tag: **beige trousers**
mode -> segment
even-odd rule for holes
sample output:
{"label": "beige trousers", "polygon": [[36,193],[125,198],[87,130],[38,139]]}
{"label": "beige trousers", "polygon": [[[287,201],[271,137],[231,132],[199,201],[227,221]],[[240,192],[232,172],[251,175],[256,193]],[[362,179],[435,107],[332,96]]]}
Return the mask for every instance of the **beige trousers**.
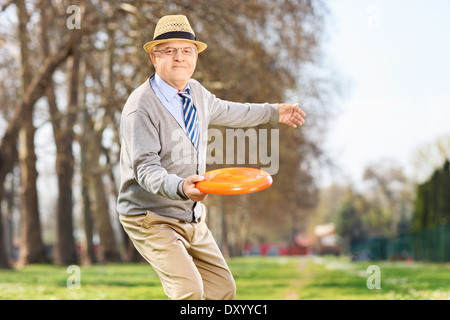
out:
{"label": "beige trousers", "polygon": [[229,300],[234,299],[236,288],[234,280],[225,260],[204,220],[206,213],[204,205],[202,215],[197,221],[189,223],[173,218],[164,217],[148,211],[146,215],[132,216],[119,215],[121,223],[138,251],[151,265],[158,274],[164,290],[169,299],[192,299]]}

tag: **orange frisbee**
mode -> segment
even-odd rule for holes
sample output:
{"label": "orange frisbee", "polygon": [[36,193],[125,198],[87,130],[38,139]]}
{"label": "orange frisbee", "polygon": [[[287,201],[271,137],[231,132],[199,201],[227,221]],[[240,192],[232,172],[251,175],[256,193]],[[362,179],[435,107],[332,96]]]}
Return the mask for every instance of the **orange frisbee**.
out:
{"label": "orange frisbee", "polygon": [[205,193],[224,195],[230,195],[250,193],[259,191],[268,188],[272,183],[272,176],[263,170],[253,168],[237,167],[232,167],[230,168],[223,168],[210,171],[203,174],[205,176],[205,180],[196,183],[196,188]]}

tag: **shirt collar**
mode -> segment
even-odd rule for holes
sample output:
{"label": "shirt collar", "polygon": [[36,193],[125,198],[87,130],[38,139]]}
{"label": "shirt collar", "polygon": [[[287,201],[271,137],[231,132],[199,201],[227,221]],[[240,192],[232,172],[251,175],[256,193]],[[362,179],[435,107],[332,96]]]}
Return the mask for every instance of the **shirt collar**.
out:
{"label": "shirt collar", "polygon": [[[155,72],[155,77],[154,75],[156,85],[158,89],[166,100],[169,102],[174,98],[178,98],[178,90],[167,83],[156,73]],[[189,88],[189,84],[188,84],[186,88]]]}

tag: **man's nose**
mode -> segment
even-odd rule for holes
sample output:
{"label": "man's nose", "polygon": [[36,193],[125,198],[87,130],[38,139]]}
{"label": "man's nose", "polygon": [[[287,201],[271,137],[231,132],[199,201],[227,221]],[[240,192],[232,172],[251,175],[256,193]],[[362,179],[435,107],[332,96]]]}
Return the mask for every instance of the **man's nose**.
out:
{"label": "man's nose", "polygon": [[175,60],[180,61],[184,61],[184,57],[185,59],[182,49],[178,48],[175,50],[177,50],[175,56],[174,55]]}

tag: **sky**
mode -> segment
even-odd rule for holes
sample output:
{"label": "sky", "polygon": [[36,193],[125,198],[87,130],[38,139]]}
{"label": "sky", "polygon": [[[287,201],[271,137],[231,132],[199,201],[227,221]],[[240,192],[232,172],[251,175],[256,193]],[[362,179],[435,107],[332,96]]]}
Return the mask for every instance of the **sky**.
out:
{"label": "sky", "polygon": [[346,88],[344,97],[339,101],[337,116],[331,121],[326,146],[327,151],[342,170],[354,182],[361,181],[364,170],[368,165],[384,159],[392,160],[402,166],[407,174],[411,167],[411,161],[413,154],[421,145],[435,141],[438,137],[450,134],[450,1],[446,0],[327,0],[327,4],[330,11],[326,27],[327,37],[324,47],[325,59],[350,85]]}

